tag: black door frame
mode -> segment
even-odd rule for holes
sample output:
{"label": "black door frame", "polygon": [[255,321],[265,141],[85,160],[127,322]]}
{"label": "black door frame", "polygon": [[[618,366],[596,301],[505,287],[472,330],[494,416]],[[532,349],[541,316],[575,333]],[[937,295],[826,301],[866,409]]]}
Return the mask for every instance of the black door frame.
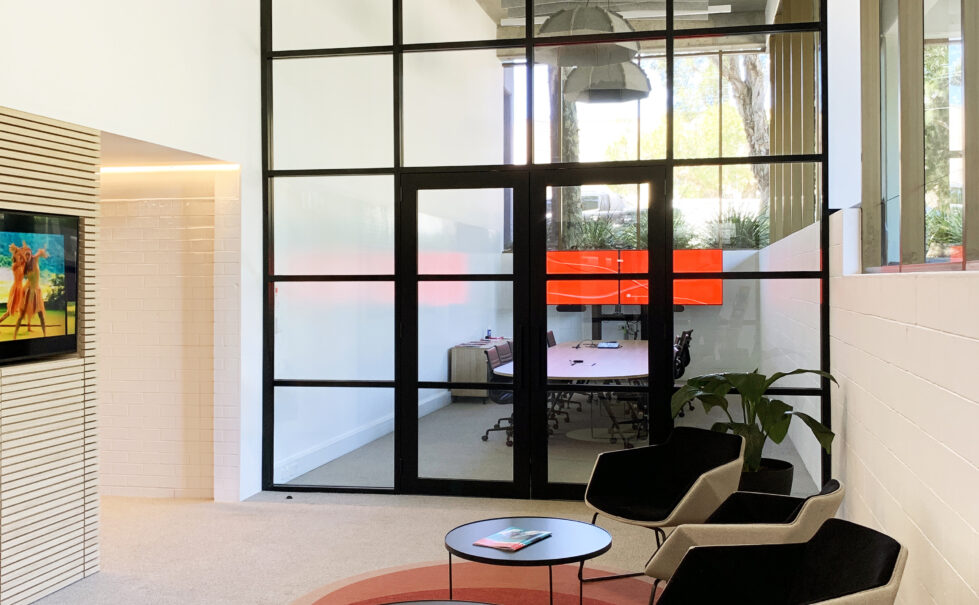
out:
{"label": "black door frame", "polygon": [[[547,467],[547,406],[530,404],[546,400],[549,389],[592,391],[594,387],[549,384],[546,378],[546,247],[546,190],[548,186],[642,183],[649,184],[648,233],[649,272],[632,276],[650,283],[648,312],[651,326],[649,353],[650,378],[645,387],[603,385],[602,390],[641,393],[649,398],[650,441],[663,441],[673,425],[668,403],[673,387],[670,353],[673,339],[672,288],[672,213],[670,207],[668,169],[662,165],[639,167],[606,167],[541,168],[527,171],[416,173],[404,174],[401,181],[395,285],[396,321],[400,352],[395,371],[396,492],[418,494],[557,499],[580,499],[585,492],[582,484],[549,483]],[[514,434],[512,482],[418,477],[418,388],[449,388],[450,382],[431,382],[418,380],[418,285],[421,281],[512,281],[514,302]],[[417,195],[420,190],[510,188],[513,192],[513,275],[417,275]],[[574,279],[609,279],[603,275],[579,276]]]}
{"label": "black door frame", "polygon": [[[397,219],[396,265],[395,280],[396,326],[401,354],[396,362],[395,425],[396,459],[395,487],[397,492],[414,494],[530,498],[530,439],[528,406],[520,403],[531,401],[528,391],[528,376],[529,306],[516,303],[529,297],[528,257],[530,252],[529,233],[528,174],[524,171],[485,172],[405,173],[401,179],[399,215]],[[419,381],[418,372],[418,283],[434,281],[510,281],[513,285],[514,311],[513,323],[514,337],[514,433],[512,481],[429,478],[418,477],[418,393],[420,388],[450,388],[450,382]],[[512,190],[513,274],[418,275],[417,219],[418,195],[419,190],[473,189],[490,189],[507,188]],[[481,447],[483,442],[475,441],[471,447]],[[455,387],[468,386],[454,382]],[[468,385],[477,389],[481,385]]]}
{"label": "black door frame", "polygon": [[[672,284],[673,263],[672,220],[670,185],[667,166],[660,164],[647,166],[582,166],[570,168],[537,168],[531,174],[530,203],[531,217],[531,305],[534,329],[528,346],[534,361],[527,377],[531,382],[532,401],[545,401],[549,390],[592,392],[597,389],[593,386],[550,383],[546,378],[546,349],[544,338],[547,330],[546,289],[547,280],[561,280],[562,276],[548,275],[546,269],[546,190],[548,186],[598,185],[644,183],[649,184],[649,205],[647,209],[649,270],[645,275],[622,275],[626,279],[646,279],[649,286],[648,312],[650,323],[648,368],[650,372],[646,387],[635,387],[603,385],[600,390],[645,394],[649,402],[649,440],[654,443],[664,440],[674,425],[668,402],[673,389],[671,349],[673,342]],[[550,482],[548,478],[548,451],[546,406],[532,406],[531,434],[539,438],[532,440],[531,494],[533,498],[581,500],[586,487],[581,484]],[[570,275],[563,278],[578,280],[606,280],[606,275]]]}

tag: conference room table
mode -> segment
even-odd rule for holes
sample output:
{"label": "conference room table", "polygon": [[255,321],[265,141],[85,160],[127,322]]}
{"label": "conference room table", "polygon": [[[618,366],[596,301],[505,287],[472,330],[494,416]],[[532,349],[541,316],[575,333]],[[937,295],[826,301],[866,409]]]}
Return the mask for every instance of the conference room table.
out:
{"label": "conference room table", "polygon": [[[627,381],[648,380],[648,340],[629,340],[611,341],[585,340],[579,341],[561,342],[547,349],[547,366],[548,380],[581,384],[611,384]],[[598,397],[611,421],[610,435],[620,437],[628,448],[631,444],[621,427],[611,407],[611,397],[599,392]],[[495,375],[511,379],[515,368],[512,361],[500,365],[493,370]],[[600,348],[596,345],[600,342],[616,342],[619,346],[615,348]],[[558,386],[553,390],[560,390]]]}

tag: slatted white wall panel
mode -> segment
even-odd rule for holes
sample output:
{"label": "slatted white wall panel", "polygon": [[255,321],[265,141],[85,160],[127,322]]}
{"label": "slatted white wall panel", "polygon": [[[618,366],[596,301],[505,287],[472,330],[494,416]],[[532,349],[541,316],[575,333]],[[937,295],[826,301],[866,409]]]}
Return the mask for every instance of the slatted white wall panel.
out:
{"label": "slatted white wall panel", "polygon": [[66,214],[81,217],[79,247],[78,356],[0,367],[0,605],[12,605],[32,602],[98,570],[98,492],[97,488],[95,302],[100,140],[98,131],[0,107],[0,209]]}

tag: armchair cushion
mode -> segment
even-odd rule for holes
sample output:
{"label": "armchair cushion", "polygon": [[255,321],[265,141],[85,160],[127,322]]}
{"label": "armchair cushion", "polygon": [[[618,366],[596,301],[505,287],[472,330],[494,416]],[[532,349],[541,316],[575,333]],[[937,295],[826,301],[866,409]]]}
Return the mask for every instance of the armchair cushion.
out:
{"label": "armchair cushion", "polygon": [[[596,511],[624,521],[653,526],[669,519],[682,501],[699,485],[700,494],[709,500],[709,510],[702,513],[701,520],[707,515],[736,488],[737,481],[727,477],[734,470],[739,476],[743,450],[743,438],[733,435],[686,427],[677,427],[663,444],[604,453],[598,456],[585,495],[586,504]],[[723,479],[720,483],[703,478],[720,468],[724,469]]]}

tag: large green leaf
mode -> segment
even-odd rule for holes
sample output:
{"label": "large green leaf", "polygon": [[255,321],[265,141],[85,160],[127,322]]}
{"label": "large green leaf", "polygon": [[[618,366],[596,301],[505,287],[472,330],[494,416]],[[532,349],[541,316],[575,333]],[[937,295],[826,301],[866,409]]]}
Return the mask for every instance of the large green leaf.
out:
{"label": "large green leaf", "polygon": [[735,373],[725,374],[730,383],[736,388],[743,399],[751,405],[755,404],[764,394],[766,387],[766,376],[755,372],[749,373]]}
{"label": "large green leaf", "polygon": [[763,431],[768,434],[769,438],[776,443],[781,443],[784,439],[787,433],[791,420],[791,415],[787,412],[791,412],[793,408],[789,405],[782,401],[763,397],[759,402],[757,409],[758,413],[757,416]]}
{"label": "large green leaf", "polygon": [[818,421],[807,414],[800,412],[792,412],[792,414],[800,418],[809,427],[820,444],[827,453],[831,453],[831,445],[835,436],[833,432]]}
{"label": "large green leaf", "polygon": [[835,378],[830,373],[817,370],[801,369],[797,369],[790,372],[777,372],[767,379],[767,381],[764,385],[764,389],[766,390],[774,383],[784,377],[794,375],[809,373],[816,374],[828,379],[834,383],[838,384]]}
{"label": "large green leaf", "polygon": [[712,393],[706,393],[698,395],[697,399],[702,403],[705,413],[709,413],[714,407],[719,407],[726,411],[728,410],[728,402],[726,398]]}
{"label": "large green leaf", "polygon": [[695,398],[702,392],[700,388],[691,381],[681,387],[672,395],[671,402],[672,417],[676,417],[683,408],[684,405]]}

